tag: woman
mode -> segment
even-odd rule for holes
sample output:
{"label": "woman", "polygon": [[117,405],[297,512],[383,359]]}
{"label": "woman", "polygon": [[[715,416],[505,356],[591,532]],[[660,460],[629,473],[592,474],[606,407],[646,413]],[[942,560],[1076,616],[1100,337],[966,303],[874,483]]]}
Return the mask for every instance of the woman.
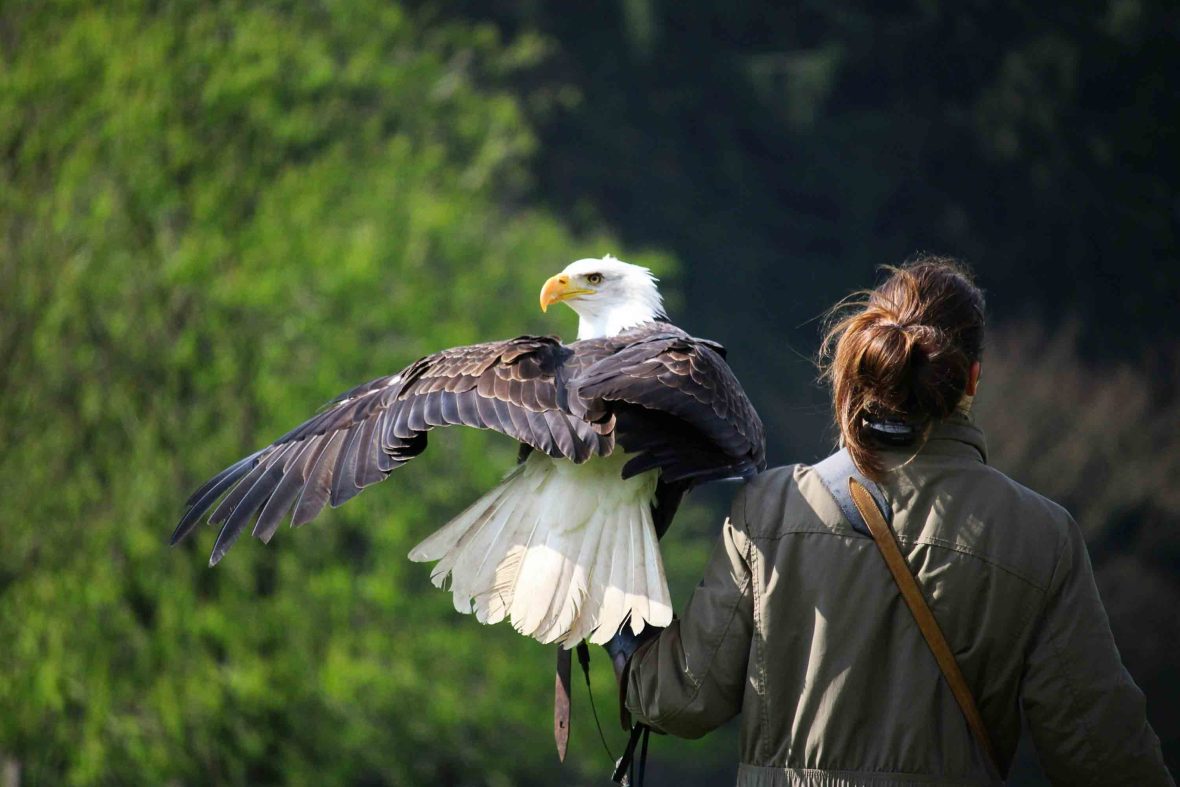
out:
{"label": "woman", "polygon": [[[902,553],[944,633],[992,741],[999,770],[1006,771],[1017,744],[1023,710],[1046,774],[1057,784],[1171,784],[1156,736],[1146,721],[1144,697],[1121,664],[1094,581],[1080,530],[1065,510],[988,467],[985,439],[968,414],[979,382],[984,323],[984,298],[965,270],[950,260],[926,257],[896,270],[828,332],[824,345],[825,371],[843,446],[859,471],[882,491]],[[679,620],[636,650],[623,671],[626,706],[637,719],[662,732],[697,738],[742,711],[740,785],[813,785],[988,784],[999,780],[983,747],[977,741],[874,543],[855,530],[814,468],[801,465],[768,470],[740,491],[704,578]]]}

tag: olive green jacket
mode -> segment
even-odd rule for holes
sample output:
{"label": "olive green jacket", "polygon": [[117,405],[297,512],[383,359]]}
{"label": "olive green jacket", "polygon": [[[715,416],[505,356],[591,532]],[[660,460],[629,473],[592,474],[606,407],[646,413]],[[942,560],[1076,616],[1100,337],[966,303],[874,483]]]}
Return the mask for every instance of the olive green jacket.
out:
{"label": "olive green jacket", "polygon": [[[684,737],[699,737],[742,711],[739,785],[991,784],[983,756],[873,541],[855,533],[811,467],[773,468],[740,489],[704,578],[678,620],[634,655],[624,676],[628,709],[658,730]],[[1002,760],[1009,763],[1018,742],[1023,709],[1043,767],[1055,784],[1173,785],[1162,760],[1159,741],[1145,719],[1145,698],[1120,662],[1079,529],[1065,510],[987,466],[983,434],[964,417],[940,424],[917,457],[887,451],[888,474],[881,486],[893,509],[893,522],[900,544],[961,666]]]}

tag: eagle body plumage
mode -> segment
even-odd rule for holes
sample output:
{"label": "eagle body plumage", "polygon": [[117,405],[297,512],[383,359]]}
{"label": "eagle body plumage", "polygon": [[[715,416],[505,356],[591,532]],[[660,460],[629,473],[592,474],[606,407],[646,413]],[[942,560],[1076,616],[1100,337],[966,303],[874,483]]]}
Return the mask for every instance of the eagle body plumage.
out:
{"label": "eagle body plumage", "polygon": [[[438,560],[431,577],[440,587],[449,577],[456,608],[490,624],[508,618],[519,631],[540,640],[572,646],[582,639],[606,640],[628,619],[636,632],[646,623],[666,626],[672,611],[657,543],[687,488],[719,477],[750,476],[765,466],[762,423],[725,361],[721,345],[693,337],[664,320],[650,319],[610,333],[565,344],[553,337],[528,336],[449,349],[421,358],[396,374],[371,381],[342,394],[323,411],[259,451],[230,466],[194,492],[171,540],[179,543],[205,517],[220,528],[209,563],[216,564],[246,528],[266,543],[289,515],[293,526],[310,521],[327,505],[338,506],[424,451],[430,430],[452,424],[495,430],[521,442],[522,461],[493,489],[410,552],[413,560]],[[599,264],[633,267],[609,258]]]}

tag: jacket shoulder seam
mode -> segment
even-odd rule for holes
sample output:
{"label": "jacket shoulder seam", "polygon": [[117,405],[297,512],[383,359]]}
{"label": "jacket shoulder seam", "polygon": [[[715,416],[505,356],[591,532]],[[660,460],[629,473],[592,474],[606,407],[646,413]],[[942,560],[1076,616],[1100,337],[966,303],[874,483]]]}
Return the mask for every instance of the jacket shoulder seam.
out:
{"label": "jacket shoulder seam", "polygon": [[[1043,584],[1008,566],[955,543],[934,537],[926,537],[915,539],[898,535],[898,542],[904,546],[924,545],[955,552],[987,564],[1016,578],[1043,594],[1047,591],[1049,585]],[[749,535],[750,540],[762,542],[775,542],[791,536],[804,535],[821,535],[871,541],[849,529],[842,531],[823,528],[808,528],[777,532],[762,536]]]}
{"label": "jacket shoulder seam", "polygon": [[926,537],[915,539],[899,536],[897,541],[906,546],[924,545],[955,552],[987,564],[1025,583],[1043,594],[1047,591],[1049,585],[1043,584],[1004,564],[956,543],[933,537]]}
{"label": "jacket shoulder seam", "polygon": [[751,564],[750,577],[754,616],[754,629],[752,638],[755,646],[756,667],[758,674],[758,689],[763,699],[759,702],[762,728],[763,733],[759,735],[758,749],[759,759],[766,760],[765,745],[765,731],[769,730],[768,692],[764,638],[763,601],[759,592],[759,584],[753,581],[757,573],[760,550],[750,548],[748,553]]}
{"label": "jacket shoulder seam", "polygon": [[762,538],[767,536],[759,525],[759,531],[755,532],[753,525],[746,516],[749,497],[754,496],[756,500],[768,495],[785,498],[792,494],[792,488],[798,489],[794,479],[794,473],[799,465],[784,465],[771,468],[758,475],[742,487],[738,497],[740,503],[742,516],[742,530],[749,538]]}

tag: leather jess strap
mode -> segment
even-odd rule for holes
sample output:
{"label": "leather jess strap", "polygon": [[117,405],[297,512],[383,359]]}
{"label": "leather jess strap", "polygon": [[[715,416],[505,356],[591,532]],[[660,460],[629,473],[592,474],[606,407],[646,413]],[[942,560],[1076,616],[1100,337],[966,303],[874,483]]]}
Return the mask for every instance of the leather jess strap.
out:
{"label": "leather jess strap", "polygon": [[943,675],[962,711],[970,729],[987,758],[996,776],[1002,779],[1003,769],[969,687],[954,655],[901,552],[896,537],[868,489],[854,477],[849,477],[847,483],[852,500],[868,528],[907,605],[938,664]]}
{"label": "leather jess strap", "polygon": [[567,753],[570,728],[571,706],[571,698],[570,689],[572,665],[571,651],[562,644],[558,646],[555,682],[554,707],[554,735],[559,761],[564,762]]}

